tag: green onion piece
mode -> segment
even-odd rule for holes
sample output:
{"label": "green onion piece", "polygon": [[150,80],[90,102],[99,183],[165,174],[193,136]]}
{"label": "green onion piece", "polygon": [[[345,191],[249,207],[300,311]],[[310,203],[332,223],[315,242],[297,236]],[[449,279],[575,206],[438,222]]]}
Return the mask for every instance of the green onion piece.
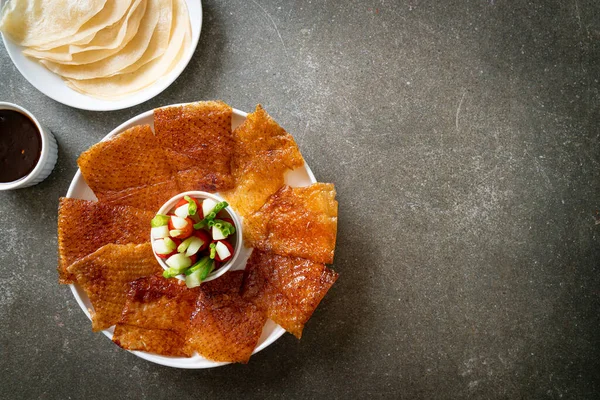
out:
{"label": "green onion piece", "polygon": [[210,259],[214,259],[216,255],[216,245],[215,243],[211,243],[209,247],[210,247]]}
{"label": "green onion piece", "polygon": [[208,221],[205,219],[204,219],[199,222],[193,225],[193,228],[197,230],[206,228],[208,225]]}
{"label": "green onion piece", "polygon": [[164,270],[163,275],[163,277],[167,278],[167,279],[175,277],[181,274],[181,272],[179,272],[179,270],[172,268],[168,268],[170,269]]}
{"label": "green onion piece", "polygon": [[[209,262],[200,263],[195,264],[193,272],[188,273],[186,270],[186,275],[185,282],[187,287],[191,288],[200,286],[203,280],[213,271],[214,267],[214,262],[207,257],[203,258]],[[200,266],[197,269],[196,266]],[[191,267],[188,271],[192,269]]]}
{"label": "green onion piece", "polygon": [[205,256],[190,267],[185,271],[185,275],[189,275],[201,268],[207,263],[211,261],[209,257]]}
{"label": "green onion piece", "polygon": [[235,229],[234,225],[228,222],[223,220],[215,219],[213,225],[209,225],[209,226],[213,226],[218,228],[223,234],[226,237],[234,233],[235,233]]}
{"label": "green onion piece", "polygon": [[229,205],[226,201],[224,201],[217,203],[217,204],[209,214],[210,215],[205,216],[205,219],[210,220],[215,219],[218,213]]}
{"label": "green onion piece", "polygon": [[214,269],[214,264],[215,264],[213,260],[210,260],[209,263],[205,264],[200,271],[200,278],[202,282]]}
{"label": "green onion piece", "polygon": [[188,214],[191,215],[195,215],[197,211],[197,203],[190,197],[186,195],[184,198],[189,203],[188,210]]}
{"label": "green onion piece", "polygon": [[154,227],[158,227],[163,226],[168,224],[170,217],[166,215],[158,214],[151,220],[151,226]]}

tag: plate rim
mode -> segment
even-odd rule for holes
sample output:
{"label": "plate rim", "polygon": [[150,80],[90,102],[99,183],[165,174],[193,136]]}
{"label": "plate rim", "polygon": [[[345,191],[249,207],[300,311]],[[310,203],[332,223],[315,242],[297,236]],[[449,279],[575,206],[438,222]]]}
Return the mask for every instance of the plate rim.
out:
{"label": "plate rim", "polygon": [[[178,66],[171,72],[161,77],[149,86],[144,88],[139,91],[131,93],[120,99],[113,101],[101,99],[77,92],[67,86],[61,77],[61,82],[65,89],[86,97],[93,101],[92,105],[82,105],[69,98],[61,99],[53,92],[49,90],[43,90],[37,83],[38,77],[33,71],[26,71],[24,65],[16,61],[13,46],[19,50],[17,51],[22,51],[22,46],[18,45],[5,35],[0,32],[4,46],[12,63],[23,77],[39,92],[57,102],[73,108],[90,111],[113,111],[125,109],[133,107],[148,101],[154,98],[164,91],[174,83],[188,66],[197,48],[202,29],[203,19],[203,9],[201,0],[184,0],[189,9],[190,2],[197,2],[199,7],[198,30],[198,34],[194,36],[192,28],[192,37],[190,43],[190,50],[186,56],[180,61]],[[147,91],[147,95],[143,96],[136,100],[125,102],[126,98]],[[0,0],[0,9],[3,6],[6,0]],[[190,17],[190,24],[192,24],[191,15]]]}
{"label": "plate rim", "polygon": [[[206,359],[202,359],[210,364],[208,365],[181,365],[177,364],[177,360],[182,359],[190,359],[185,357],[173,357],[165,356],[139,351],[125,350],[147,361],[161,365],[175,368],[186,369],[202,369],[213,368],[231,364],[230,362],[217,362]],[[149,117],[153,114],[154,109],[150,109],[133,117],[119,125],[102,138],[99,142],[105,141],[118,134],[130,127],[136,125],[139,121]],[[269,346],[279,339],[286,331],[279,325],[275,323],[275,329],[264,341],[254,349],[252,356]],[[80,169],[78,168],[72,179],[67,190],[65,197],[70,198],[78,198],[73,196],[73,194],[83,178]],[[78,305],[91,322],[91,316],[87,308],[78,292],[77,284],[69,284],[70,289]],[[317,182],[314,174],[305,161],[304,167],[312,184]],[[233,114],[243,118],[247,118],[248,113],[232,107]],[[112,341],[114,328],[113,327],[101,331],[104,335]],[[178,103],[160,107],[172,107],[185,105],[191,103]]]}

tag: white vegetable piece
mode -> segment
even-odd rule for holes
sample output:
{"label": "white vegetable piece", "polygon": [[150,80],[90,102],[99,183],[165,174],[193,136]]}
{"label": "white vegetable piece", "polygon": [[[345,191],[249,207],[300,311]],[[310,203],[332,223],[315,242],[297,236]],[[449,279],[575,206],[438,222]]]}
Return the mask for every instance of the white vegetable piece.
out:
{"label": "white vegetable piece", "polygon": [[206,218],[206,217],[215,207],[218,203],[211,199],[207,198],[208,199],[204,199],[202,203],[202,209],[204,217]]}
{"label": "white vegetable piece", "polygon": [[181,218],[176,216],[171,216],[171,221],[174,228],[178,230],[185,228],[187,226],[188,222],[185,218]]}
{"label": "white vegetable piece", "polygon": [[186,256],[190,257],[195,254],[197,253],[204,243],[204,241],[197,237],[193,236],[192,237],[188,239],[192,239],[186,251]]}
{"label": "white vegetable piece", "polygon": [[221,260],[223,260],[227,258],[231,255],[231,253],[226,245],[221,242],[217,242],[215,249]]}
{"label": "white vegetable piece", "polygon": [[226,238],[226,237],[222,232],[221,230],[213,226],[211,230],[213,239],[216,240],[222,240]]}
{"label": "white vegetable piece", "polygon": [[178,253],[173,255],[166,260],[166,264],[170,267],[177,270],[181,272],[186,268],[187,268],[192,265],[191,264],[191,259],[184,254],[180,253]]}
{"label": "white vegetable piece", "polygon": [[179,217],[183,219],[184,219],[189,216],[189,212],[188,214],[189,208],[189,204],[185,204],[175,209],[174,214]]}
{"label": "white vegetable piece", "polygon": [[161,239],[153,241],[153,248],[156,253],[162,255],[171,253],[174,249],[173,247],[169,246],[165,240]]}
{"label": "white vegetable piece", "polygon": [[164,225],[159,227],[151,228],[151,234],[152,238],[157,239],[161,239],[169,236],[169,230],[167,225]]}

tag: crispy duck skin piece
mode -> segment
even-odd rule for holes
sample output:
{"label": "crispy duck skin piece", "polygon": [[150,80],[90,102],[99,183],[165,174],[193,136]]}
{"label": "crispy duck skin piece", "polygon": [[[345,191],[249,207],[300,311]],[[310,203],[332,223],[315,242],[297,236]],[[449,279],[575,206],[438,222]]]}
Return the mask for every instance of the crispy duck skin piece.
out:
{"label": "crispy duck skin piece", "polygon": [[69,198],[60,198],[59,203],[58,230],[59,264],[58,269],[60,283],[74,283],[73,276],[66,270],[70,265],[79,259],[88,255],[107,244],[123,244],[134,243],[138,244],[148,242],[149,238],[150,221],[154,217],[154,213],[129,206],[115,206],[91,201]]}
{"label": "crispy duck skin piece", "polygon": [[164,202],[180,192],[172,170],[165,160],[165,154],[149,125],[139,125],[130,128],[106,141],[99,142],[81,154],[77,161],[84,179],[100,201],[108,204],[132,206],[156,212]]}
{"label": "crispy duck skin piece", "polygon": [[233,131],[234,151],[232,163],[232,171],[235,181],[235,188],[221,194],[241,216],[245,216],[258,210],[267,200],[274,193],[284,185],[284,176],[286,172],[302,166],[304,161],[296,143],[293,137],[277,124],[261,106],[257,105],[256,110],[248,115],[247,119]]}
{"label": "crispy duck skin piece", "polygon": [[91,312],[93,331],[99,331],[110,327],[118,322],[125,304],[130,282],[138,278],[163,272],[162,268],[155,259],[150,242],[142,244],[128,244],[124,245],[108,244],[102,247],[93,253],[77,261],[68,267],[68,272],[74,276],[77,283],[82,286],[95,309]]}
{"label": "crispy duck skin piece", "polygon": [[232,108],[223,102],[219,101],[205,101],[176,106],[158,108],[154,110],[154,126],[157,139],[166,155],[166,160],[174,172],[180,191],[200,190],[212,192],[226,190],[232,188],[234,183],[231,173],[231,164],[233,152],[233,140],[231,127],[232,115]]}
{"label": "crispy duck skin piece", "polygon": [[338,274],[321,263],[316,263],[309,260],[295,257],[288,257],[264,252],[254,249],[250,258],[247,262],[242,290],[243,298],[251,301],[261,309],[265,311],[268,317],[298,338],[302,336],[303,328],[325,295],[338,278]]}
{"label": "crispy duck skin piece", "polygon": [[232,362],[247,363],[261,335],[266,319],[265,313],[250,302],[241,298],[240,291],[243,278],[243,271],[232,271],[225,274],[217,279],[204,283],[200,287],[200,292],[191,321],[191,327],[188,338],[190,346],[207,359],[220,362]]}
{"label": "crispy duck skin piece", "polygon": [[292,188],[288,186],[284,186],[273,195],[261,209],[245,218],[244,223],[244,238],[249,246],[265,251],[288,256],[305,258],[317,262],[331,264],[333,261],[337,230],[337,211],[338,205],[335,197],[334,184],[316,183],[306,187]]}
{"label": "crispy duck skin piece", "polygon": [[144,351],[168,356],[191,357],[194,351],[187,342],[190,320],[198,294],[198,289],[189,289],[177,279],[166,279],[159,275],[155,275],[147,277],[140,278],[130,283],[127,300],[120,319],[115,328],[113,341],[123,349]]}

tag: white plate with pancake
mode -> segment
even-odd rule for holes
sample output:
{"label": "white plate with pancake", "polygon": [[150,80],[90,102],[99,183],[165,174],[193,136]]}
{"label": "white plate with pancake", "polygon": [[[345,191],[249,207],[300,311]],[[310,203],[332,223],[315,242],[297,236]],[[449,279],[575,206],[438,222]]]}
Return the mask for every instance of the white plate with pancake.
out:
{"label": "white plate with pancake", "polygon": [[[135,355],[151,362],[171,367],[190,369],[198,369],[218,367],[229,363],[210,361],[196,354],[189,358],[164,356],[138,351],[130,351]],[[287,173],[285,177],[285,184],[294,187],[307,186],[316,182],[316,178],[306,163],[301,167]],[[96,197],[83,178],[78,169],[69,187],[66,197],[97,201]],[[262,334],[253,353],[253,355],[270,345],[285,333],[284,329],[269,319],[263,328]],[[153,109],[132,118],[119,126],[102,139],[104,141],[136,125],[148,124],[153,127]],[[91,320],[89,310],[94,308],[83,288],[77,284],[70,284],[70,288],[76,300],[84,313]],[[237,270],[244,269],[247,260],[251,253],[251,249],[244,249],[230,270]],[[247,118],[247,113],[233,108],[232,129],[237,128]],[[103,331],[108,338],[113,339],[114,327]]]}
{"label": "white plate with pancake", "polygon": [[[154,97],[163,91],[176,80],[188,64],[198,44],[202,23],[202,9],[201,0],[184,0],[187,6],[191,27],[191,39],[180,60],[170,71],[148,86],[141,90],[116,99],[104,99],[83,94],[70,88],[61,77],[47,69],[34,59],[26,57],[23,53],[23,47],[18,45],[5,35],[2,36],[5,47],[11,59],[18,70],[34,87],[47,96],[63,104],[76,108],[95,111],[107,111],[128,108],[144,102]],[[7,0],[1,2],[3,7]]]}

